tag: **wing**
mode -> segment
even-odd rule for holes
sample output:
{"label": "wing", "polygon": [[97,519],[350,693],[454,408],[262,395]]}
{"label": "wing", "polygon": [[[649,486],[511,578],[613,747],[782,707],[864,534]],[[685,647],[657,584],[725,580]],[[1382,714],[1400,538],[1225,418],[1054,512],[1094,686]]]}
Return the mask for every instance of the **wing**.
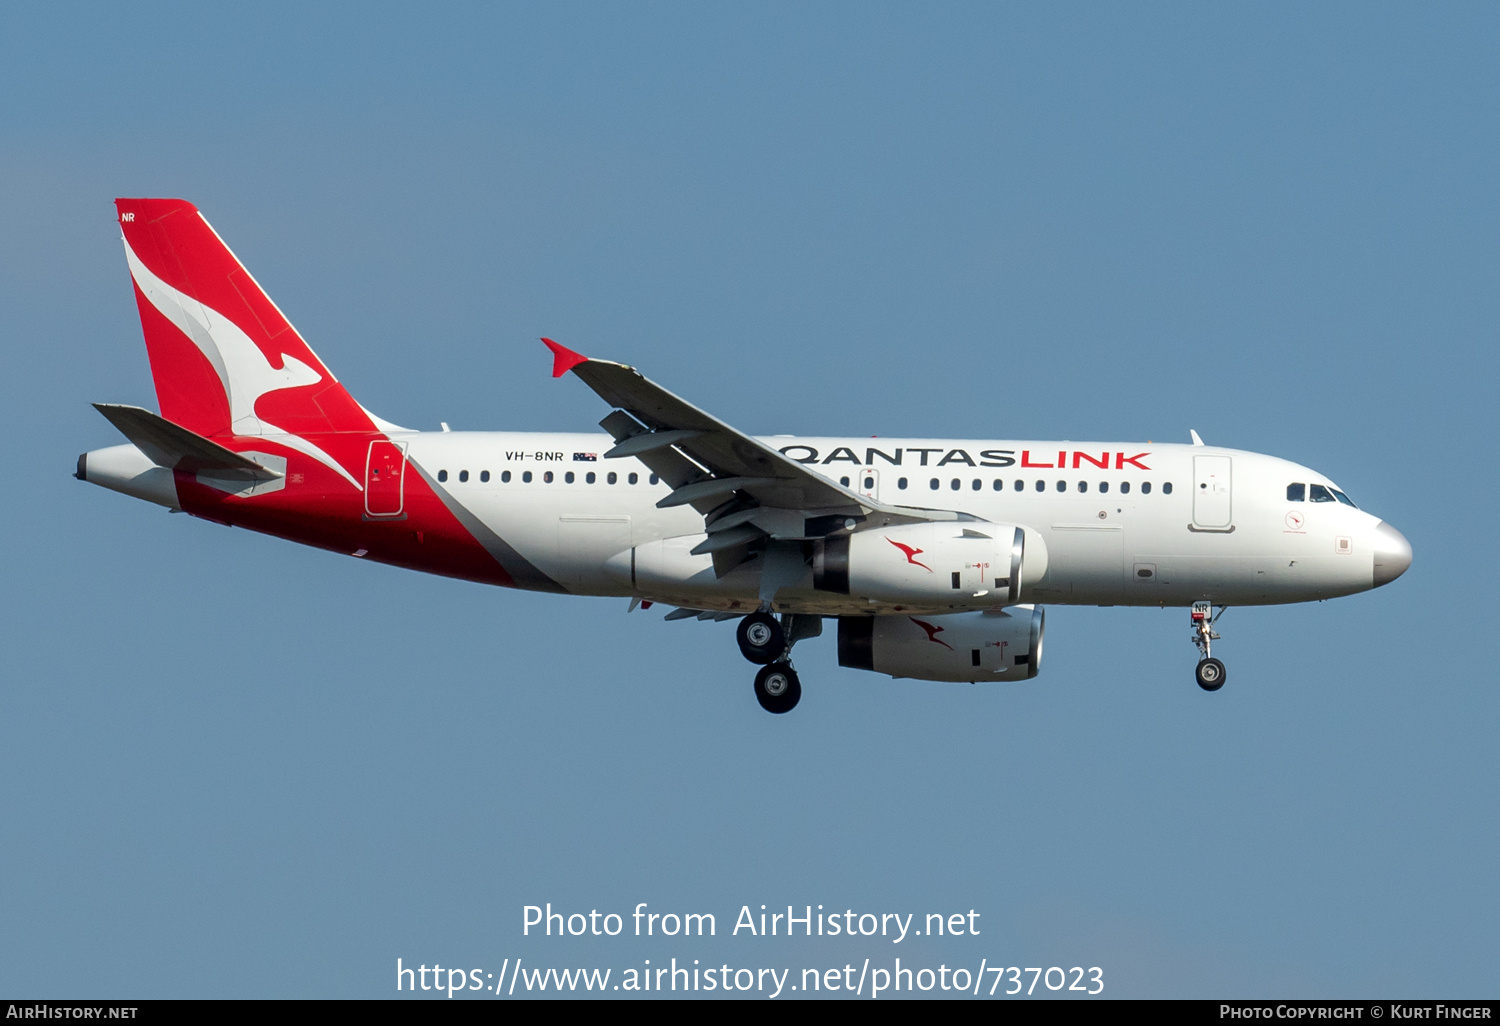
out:
{"label": "wing", "polygon": [[840,485],[701,410],[623,364],[587,358],[548,339],[542,339],[554,354],[554,378],[572,371],[616,410],[599,422],[617,441],[604,458],[636,457],[671,487],[672,492],[657,503],[659,507],[690,505],[704,515],[708,538],[692,551],[715,553],[715,567],[722,575],[768,540],[801,540],[822,537],[834,531],[920,521],[958,519],[956,512],[887,505]]}

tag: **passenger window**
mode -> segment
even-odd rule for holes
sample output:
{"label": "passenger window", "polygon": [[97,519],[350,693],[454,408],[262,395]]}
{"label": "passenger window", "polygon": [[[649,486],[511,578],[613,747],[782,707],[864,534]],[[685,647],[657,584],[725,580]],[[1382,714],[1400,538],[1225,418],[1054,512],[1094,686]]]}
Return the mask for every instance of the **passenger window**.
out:
{"label": "passenger window", "polygon": [[659,482],[659,478],[657,474],[654,473],[649,476],[649,484],[654,485]]}
{"label": "passenger window", "polygon": [[594,484],[596,481],[596,476],[595,472],[587,472],[585,479],[586,483],[590,484]]}
{"label": "passenger window", "polygon": [[636,472],[630,472],[627,479],[629,484],[633,485],[638,483],[639,477]]}
{"label": "passenger window", "polygon": [[487,470],[481,472],[480,479],[482,483],[488,483],[490,479],[490,472]]}
{"label": "passenger window", "polygon": [[1163,483],[1162,488],[1163,493],[1168,495],[1172,494],[1173,488],[1172,483],[1169,482]]}
{"label": "passenger window", "polygon": [[956,478],[952,479],[951,478],[950,489],[956,491],[960,489],[961,483],[959,479]]}
{"label": "passenger window", "polygon": [[570,484],[575,482],[575,475],[573,471],[569,471],[565,473],[565,482]]}
{"label": "passenger window", "polygon": [[502,483],[510,483],[512,476],[511,471],[507,470],[502,472],[501,477]]}
{"label": "passenger window", "polygon": [[1014,483],[1014,491],[1020,492],[1024,490],[1024,480],[1017,479]]}
{"label": "passenger window", "polygon": [[1123,494],[1127,494],[1130,492],[1131,488],[1130,482],[1126,481],[1120,483],[1120,492]]}
{"label": "passenger window", "polygon": [[461,470],[459,476],[459,481],[462,483],[466,483],[469,478],[469,472],[466,470]]}
{"label": "passenger window", "polygon": [[1313,483],[1310,487],[1310,501],[1317,503],[1335,502],[1336,501],[1329,489],[1322,485]]}
{"label": "passenger window", "polygon": [[980,479],[974,479],[972,482],[972,490],[977,491],[981,490],[982,486],[982,483]]}
{"label": "passenger window", "polygon": [[1077,490],[1081,493],[1086,493],[1088,489],[1087,482],[1083,481],[1079,481],[1077,486]]}
{"label": "passenger window", "polygon": [[448,473],[445,468],[438,472],[438,482],[446,482],[448,478]]}
{"label": "passenger window", "polygon": [[1004,487],[1004,482],[1000,478],[993,481],[993,490],[997,492],[1003,491]]}
{"label": "passenger window", "polygon": [[1306,495],[1306,487],[1304,483],[1292,483],[1287,486],[1286,495],[1287,502],[1301,502],[1305,501]]}
{"label": "passenger window", "polygon": [[1065,492],[1067,489],[1066,481],[1058,480],[1056,483],[1056,490],[1059,492]]}
{"label": "passenger window", "polygon": [[543,477],[544,483],[552,483],[554,479],[554,473],[551,471],[545,471]]}
{"label": "passenger window", "polygon": [[933,477],[930,481],[930,490],[938,490],[940,486],[939,479]]}
{"label": "passenger window", "polygon": [[897,487],[901,490],[905,490],[908,486],[908,479],[904,477],[898,478]]}
{"label": "passenger window", "polygon": [[1345,493],[1336,489],[1330,489],[1338,500],[1340,502],[1355,508],[1357,508]]}
{"label": "passenger window", "polygon": [[840,478],[840,484],[845,487],[848,487],[850,483],[850,479],[847,475]]}
{"label": "passenger window", "polygon": [[865,477],[863,483],[863,488],[867,491],[873,490],[875,486],[875,482],[873,477]]}
{"label": "passenger window", "polygon": [[616,472],[609,472],[606,477],[607,484],[612,485],[616,484],[618,480],[618,476]]}
{"label": "passenger window", "polygon": [[1141,486],[1141,494],[1150,494],[1152,487],[1151,482],[1143,482]]}
{"label": "passenger window", "polygon": [[1098,487],[1099,493],[1107,493],[1109,490],[1109,484],[1106,480],[1106,482],[1100,482]]}
{"label": "passenger window", "polygon": [[1045,491],[1046,486],[1044,480],[1038,479],[1035,484],[1035,490],[1040,493]]}
{"label": "passenger window", "polygon": [[530,471],[524,471],[522,477],[523,483],[531,483],[533,479],[533,473]]}

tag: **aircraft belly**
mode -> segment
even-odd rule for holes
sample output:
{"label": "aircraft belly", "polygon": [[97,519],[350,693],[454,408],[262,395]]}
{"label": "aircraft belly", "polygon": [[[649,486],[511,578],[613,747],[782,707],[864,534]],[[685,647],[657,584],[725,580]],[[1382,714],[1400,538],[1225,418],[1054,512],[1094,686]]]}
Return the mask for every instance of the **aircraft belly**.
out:
{"label": "aircraft belly", "polygon": [[1149,566],[1155,571],[1152,579],[1131,579],[1125,605],[1182,605],[1203,599],[1229,605],[1252,605],[1293,603],[1350,594],[1370,588],[1370,560],[1330,556],[1289,560],[1266,556],[1211,556],[1146,553],[1136,556],[1136,566]]}
{"label": "aircraft belly", "polygon": [[1060,523],[1052,525],[1045,535],[1048,555],[1048,569],[1035,593],[1038,599],[1061,603],[1113,605],[1121,601],[1124,589],[1124,551],[1125,531],[1121,525],[1079,523],[1073,524]]}
{"label": "aircraft belly", "polygon": [[608,496],[579,498],[562,492],[511,488],[479,497],[472,508],[488,528],[511,545],[534,566],[574,594],[624,596],[637,594],[627,580],[608,570],[611,558],[623,552],[627,559],[633,545],[663,531],[684,532],[702,521],[693,511],[663,511],[646,502],[621,503],[604,501]]}
{"label": "aircraft belly", "polygon": [[1262,557],[1215,556],[1144,553],[1136,558],[1136,566],[1148,566],[1154,569],[1154,577],[1132,579],[1128,605],[1182,605],[1205,599],[1232,605],[1272,604],[1299,600],[1294,584],[1277,573],[1272,562]]}

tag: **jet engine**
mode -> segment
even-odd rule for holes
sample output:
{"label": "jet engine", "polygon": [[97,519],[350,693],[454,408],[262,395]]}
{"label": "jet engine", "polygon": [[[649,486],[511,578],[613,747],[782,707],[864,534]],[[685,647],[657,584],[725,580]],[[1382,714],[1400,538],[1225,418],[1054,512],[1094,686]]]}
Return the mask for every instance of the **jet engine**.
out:
{"label": "jet engine", "polygon": [[1047,569],[1046,547],[1038,533],[1013,525],[971,520],[916,523],[829,536],[819,541],[813,550],[814,587],[818,590],[884,602],[931,607],[935,604],[971,608],[977,604],[1002,606],[1019,601],[1024,581],[1038,581]]}
{"label": "jet engine", "polygon": [[1034,678],[1039,671],[1044,634],[1044,608],[1017,604],[1008,608],[928,616],[910,615],[850,616],[839,617],[838,652],[840,666],[884,673],[893,677],[952,682],[1016,681]]}

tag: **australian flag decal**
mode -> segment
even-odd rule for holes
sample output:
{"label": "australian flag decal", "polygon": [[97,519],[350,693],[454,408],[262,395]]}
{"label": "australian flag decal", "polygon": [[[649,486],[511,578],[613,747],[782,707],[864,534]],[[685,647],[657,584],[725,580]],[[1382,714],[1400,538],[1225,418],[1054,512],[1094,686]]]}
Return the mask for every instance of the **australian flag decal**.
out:
{"label": "australian flag decal", "polygon": [[599,456],[595,453],[591,453],[575,452],[573,455],[573,461],[578,462],[596,462]]}

